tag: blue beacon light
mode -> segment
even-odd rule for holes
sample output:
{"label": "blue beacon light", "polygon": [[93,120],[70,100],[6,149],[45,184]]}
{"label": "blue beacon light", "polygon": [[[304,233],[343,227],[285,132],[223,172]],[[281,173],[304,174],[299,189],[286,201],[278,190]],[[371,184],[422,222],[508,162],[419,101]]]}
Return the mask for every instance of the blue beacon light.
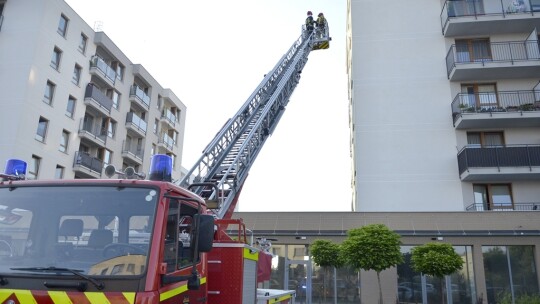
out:
{"label": "blue beacon light", "polygon": [[17,159],[7,159],[4,174],[8,179],[24,179],[24,178],[26,174],[27,164],[25,161]]}
{"label": "blue beacon light", "polygon": [[157,154],[152,156],[149,175],[149,180],[160,181],[165,181],[172,182],[172,159],[170,156],[163,154]]}

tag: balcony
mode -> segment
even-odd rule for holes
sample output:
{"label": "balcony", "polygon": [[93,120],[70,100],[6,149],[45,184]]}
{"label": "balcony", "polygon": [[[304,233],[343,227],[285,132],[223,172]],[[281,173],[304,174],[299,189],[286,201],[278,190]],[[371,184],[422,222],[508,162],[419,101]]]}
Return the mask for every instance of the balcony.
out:
{"label": "balcony", "polygon": [[173,139],[168,135],[164,133],[160,136],[160,137],[158,141],[158,146],[166,149],[170,152],[171,152],[172,154],[175,143]]}
{"label": "balcony", "polygon": [[491,128],[526,127],[540,127],[540,91],[532,90],[525,90],[521,91],[513,91],[485,92],[473,94],[461,93],[456,96],[451,104],[454,127],[458,129]]}
{"label": "balcony", "polygon": [[88,140],[93,143],[101,147],[105,147],[107,138],[107,131],[102,129],[100,125],[94,125],[92,122],[84,121],[84,118],[80,120],[80,125],[78,133],[81,138]]}
{"label": "balcony", "polygon": [[90,71],[89,69],[90,74],[95,75],[99,77],[108,84],[113,88],[115,83],[116,77],[116,73],[114,69],[106,63],[103,59],[98,56],[93,56],[90,61]]}
{"label": "balcony", "polygon": [[485,147],[473,146],[466,146],[457,154],[458,162],[459,174],[462,181],[495,181],[540,180],[540,145],[508,145],[504,146],[489,146]]}
{"label": "balcony", "polygon": [[518,42],[509,42],[481,43],[471,46],[473,47],[452,45],[446,57],[447,75],[449,80],[454,81],[471,81],[525,78],[537,78],[540,73],[540,56],[539,45],[537,41],[520,41]]}
{"label": "balcony", "polygon": [[150,97],[139,87],[135,85],[132,85],[130,91],[130,100],[139,106],[141,110],[145,111],[149,110],[150,104]]}
{"label": "balcony", "polygon": [[124,141],[122,147],[122,157],[123,157],[128,160],[126,162],[130,165],[134,164],[137,165],[142,165],[143,161],[144,154],[144,150],[140,147],[133,143]]}
{"label": "balcony", "polygon": [[126,123],[125,125],[128,131],[128,133],[137,137],[143,137],[146,135],[147,127],[147,122],[134,113],[132,112],[128,112],[126,118]]}
{"label": "balcony", "polygon": [[93,107],[104,115],[109,117],[113,103],[111,99],[98,89],[91,83],[89,83],[86,88],[85,92],[85,96],[84,103]]}
{"label": "balcony", "polygon": [[466,207],[466,211],[540,211],[540,202],[528,202],[524,203],[500,204],[493,204],[487,205],[478,203],[474,203]]}
{"label": "balcony", "polygon": [[522,5],[514,6],[512,0],[447,0],[444,4],[440,17],[441,20],[442,32],[445,37],[484,35],[516,33],[530,32],[532,29],[540,27],[540,19],[537,12],[540,12],[540,5],[536,5],[530,6],[529,0],[525,0]]}
{"label": "balcony", "polygon": [[97,178],[101,177],[101,174],[103,166],[103,161],[97,158],[91,156],[85,152],[77,151],[75,154],[75,156],[73,168],[76,173],[76,176],[84,178]]}
{"label": "balcony", "polygon": [[176,116],[175,116],[170,109],[164,109],[162,112],[161,116],[161,120],[167,122],[170,126],[174,128],[176,121]]}

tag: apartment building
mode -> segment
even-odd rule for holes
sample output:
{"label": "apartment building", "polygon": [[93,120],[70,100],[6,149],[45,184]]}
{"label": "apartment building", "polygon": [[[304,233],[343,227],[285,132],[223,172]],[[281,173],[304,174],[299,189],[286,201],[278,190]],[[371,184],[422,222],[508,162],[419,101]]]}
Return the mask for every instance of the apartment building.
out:
{"label": "apartment building", "polygon": [[[375,273],[343,268],[332,274],[312,263],[308,246],[316,239],[328,239],[339,243],[343,241],[348,230],[369,224],[382,223],[402,236],[402,251],[405,263],[382,273],[384,303],[441,303],[441,291],[447,303],[523,303],[526,299],[535,303],[540,301],[540,247],[540,128],[540,53],[539,48],[540,0],[386,0],[348,0],[347,51],[354,200],[353,213],[237,213],[255,235],[273,239],[273,253],[277,255],[274,286],[297,289],[299,300],[313,303],[378,303],[378,287]],[[411,248],[430,242],[450,243],[463,260],[463,269],[445,278],[442,284],[439,280],[413,271],[410,262]]]}
{"label": "apartment building", "polygon": [[0,122],[3,131],[0,140],[0,163],[10,158],[18,158],[28,162],[28,178],[34,179],[65,178],[95,178],[104,177],[103,167],[111,163],[120,171],[132,166],[136,172],[148,173],[152,154],[166,154],[172,156],[174,165],[173,180],[181,177],[181,159],[185,127],[186,107],[170,89],[163,88],[143,65],[132,63],[129,59],[104,32],[94,30],[62,0],[35,1],[31,0],[1,0],[0,5]]}

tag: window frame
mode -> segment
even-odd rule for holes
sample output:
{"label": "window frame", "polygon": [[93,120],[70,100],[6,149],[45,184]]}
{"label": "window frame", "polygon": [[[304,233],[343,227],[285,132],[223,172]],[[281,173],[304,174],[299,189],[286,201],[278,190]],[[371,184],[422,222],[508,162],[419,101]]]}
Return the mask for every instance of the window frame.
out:
{"label": "window frame", "polygon": [[[77,99],[71,95],[69,95],[68,100],[66,106],[66,110],[65,115],[70,118],[73,118],[74,116],[76,105]],[[70,107],[70,103],[71,105],[71,112],[69,111]]]}
{"label": "window frame", "polygon": [[[49,120],[42,116],[41,115],[38,121],[38,126],[36,130],[35,139],[40,142],[45,143],[45,139],[46,139],[49,121]],[[40,129],[41,129],[43,134],[40,134]],[[45,126],[43,127],[42,128],[42,123]]]}
{"label": "window frame", "polygon": [[82,69],[84,69],[79,64],[75,63],[73,72],[72,81],[75,85],[79,86],[82,73]]}
{"label": "window frame", "polygon": [[78,49],[82,54],[85,54],[87,47],[88,41],[88,37],[83,33],[81,33]]}
{"label": "window frame", "polygon": [[60,140],[59,151],[64,153],[68,153],[69,142],[69,138],[71,133],[67,130],[63,129],[61,135]]}
{"label": "window frame", "polygon": [[53,55],[52,53],[50,65],[53,69],[59,71],[60,67],[61,59],[63,51],[59,48],[56,45],[53,50]]}
{"label": "window frame", "polygon": [[[513,196],[512,185],[511,183],[473,183],[473,196],[475,199],[475,204],[481,204],[476,201],[476,193],[481,193],[475,191],[475,187],[482,187],[485,189],[486,199],[485,205],[483,207],[487,210],[515,210],[515,201]],[[493,187],[499,187],[504,185],[507,189],[510,200],[510,204],[506,205],[500,205],[496,206],[494,205],[493,192]]]}
{"label": "window frame", "polygon": [[[65,38],[66,38],[67,34],[68,26],[70,20],[69,19],[66,15],[62,14],[61,14],[57,30],[57,33],[61,36]],[[62,22],[63,21],[65,22]]]}
{"label": "window frame", "polygon": [[56,84],[49,80],[47,80],[44,94],[43,99],[42,101],[47,104],[52,106],[55,93]]}

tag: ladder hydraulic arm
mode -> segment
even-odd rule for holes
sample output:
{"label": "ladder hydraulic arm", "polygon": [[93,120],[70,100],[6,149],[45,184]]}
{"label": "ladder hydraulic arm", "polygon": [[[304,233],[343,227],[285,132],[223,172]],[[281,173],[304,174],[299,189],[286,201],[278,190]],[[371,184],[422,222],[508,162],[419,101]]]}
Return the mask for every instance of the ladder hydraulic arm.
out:
{"label": "ladder hydraulic arm", "polygon": [[328,26],[325,33],[307,32],[303,30],[301,35],[279,61],[270,73],[266,74],[263,80],[235,115],[229,119],[204,150],[201,157],[183,179],[177,182],[181,186],[187,188],[205,199],[218,218],[231,218],[238,199],[239,194],[250,169],[267,138],[272,134],[285,110],[291,96],[300,79],[300,75],[312,50],[329,48]]}

